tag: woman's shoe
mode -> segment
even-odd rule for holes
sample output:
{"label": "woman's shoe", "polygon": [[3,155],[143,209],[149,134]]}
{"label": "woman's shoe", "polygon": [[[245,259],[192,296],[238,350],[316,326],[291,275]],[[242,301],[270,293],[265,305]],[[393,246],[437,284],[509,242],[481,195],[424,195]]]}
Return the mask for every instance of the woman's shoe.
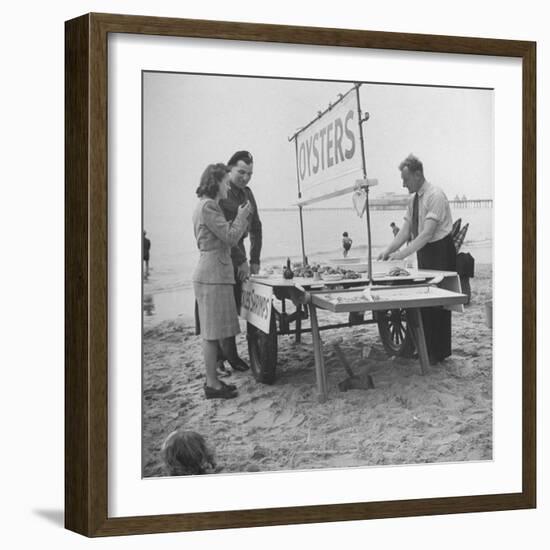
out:
{"label": "woman's shoe", "polygon": [[220,381],[220,382],[222,385],[232,389],[235,390],[237,389],[237,386],[234,384],[230,384],[225,382],[221,380]]}
{"label": "woman's shoe", "polygon": [[239,357],[238,357],[234,360],[229,360],[232,369],[238,371],[243,372],[249,370],[250,367]]}
{"label": "woman's shoe", "polygon": [[236,388],[227,385],[222,382],[222,386],[218,389],[209,387],[204,383],[204,393],[206,399],[211,399],[215,398],[228,399],[237,397],[237,392]]}

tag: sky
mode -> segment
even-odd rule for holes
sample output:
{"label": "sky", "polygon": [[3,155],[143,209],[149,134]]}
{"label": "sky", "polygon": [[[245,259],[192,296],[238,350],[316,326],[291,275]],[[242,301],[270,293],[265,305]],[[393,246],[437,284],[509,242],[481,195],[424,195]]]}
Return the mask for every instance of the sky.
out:
{"label": "sky", "polygon": [[[247,149],[254,155],[254,174],[250,183],[260,208],[291,208],[297,200],[295,144],[287,139],[351,87],[353,83],[147,72],[143,78],[143,158],[144,228],[154,233],[168,233],[184,224],[188,227],[196,200],[195,190],[205,167],[210,163],[226,162],[235,150]],[[398,165],[410,152],[422,159],[426,178],[443,189],[449,198],[465,195],[469,198],[492,198],[494,181],[493,151],[494,143],[493,90],[488,90],[365,83],[360,87],[361,107],[371,115],[364,127],[367,176],[378,180],[378,186],[372,189],[372,196],[386,192],[403,193]],[[319,203],[315,206],[351,206],[350,195]]]}

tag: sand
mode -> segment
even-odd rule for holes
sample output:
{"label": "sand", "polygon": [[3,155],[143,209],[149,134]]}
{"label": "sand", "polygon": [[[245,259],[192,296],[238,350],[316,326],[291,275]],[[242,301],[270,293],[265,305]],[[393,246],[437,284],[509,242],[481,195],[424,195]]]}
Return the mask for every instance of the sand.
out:
{"label": "sand", "polygon": [[[360,326],[325,331],[321,334],[328,377],[328,402],[318,404],[310,334],[303,335],[301,344],[296,344],[292,336],[279,336],[277,382],[271,386],[257,383],[250,372],[233,374],[228,380],[238,386],[239,396],[231,400],[205,400],[203,394],[204,371],[200,339],[182,319],[166,321],[145,329],[143,373],[144,477],[165,475],[160,454],[163,439],[178,427],[199,432],[215,451],[219,472],[246,472],[488,460],[492,460],[492,333],[486,324],[484,303],[492,298],[492,271],[490,265],[477,265],[475,278],[471,280],[472,300],[463,313],[453,313],[453,355],[421,375],[419,360],[388,357],[381,343],[376,325]],[[338,385],[347,375],[334,350],[334,343],[339,344],[356,374],[371,374],[374,389],[340,392]],[[320,323],[343,322],[346,317],[321,311]],[[245,333],[236,337],[240,355],[248,361]]]}

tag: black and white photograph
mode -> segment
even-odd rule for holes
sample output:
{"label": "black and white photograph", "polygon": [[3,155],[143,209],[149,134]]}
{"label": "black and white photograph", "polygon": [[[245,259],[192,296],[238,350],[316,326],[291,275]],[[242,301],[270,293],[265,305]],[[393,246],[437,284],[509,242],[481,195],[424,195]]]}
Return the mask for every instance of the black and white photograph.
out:
{"label": "black and white photograph", "polygon": [[492,330],[494,151],[494,89],[419,85],[415,82],[353,82],[146,71],[142,72],[142,233],[143,356],[142,361],[142,476],[152,477],[490,461],[493,457],[493,335]]}

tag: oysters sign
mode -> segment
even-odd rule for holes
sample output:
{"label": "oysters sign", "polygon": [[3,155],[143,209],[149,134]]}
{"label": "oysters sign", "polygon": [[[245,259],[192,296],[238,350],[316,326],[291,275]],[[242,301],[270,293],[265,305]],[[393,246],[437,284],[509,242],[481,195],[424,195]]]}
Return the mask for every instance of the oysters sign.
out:
{"label": "oysters sign", "polygon": [[355,88],[353,88],[328,110],[296,134],[297,174],[302,201],[315,202],[332,194],[336,195],[353,186],[357,178],[362,176],[362,166],[359,117]]}

